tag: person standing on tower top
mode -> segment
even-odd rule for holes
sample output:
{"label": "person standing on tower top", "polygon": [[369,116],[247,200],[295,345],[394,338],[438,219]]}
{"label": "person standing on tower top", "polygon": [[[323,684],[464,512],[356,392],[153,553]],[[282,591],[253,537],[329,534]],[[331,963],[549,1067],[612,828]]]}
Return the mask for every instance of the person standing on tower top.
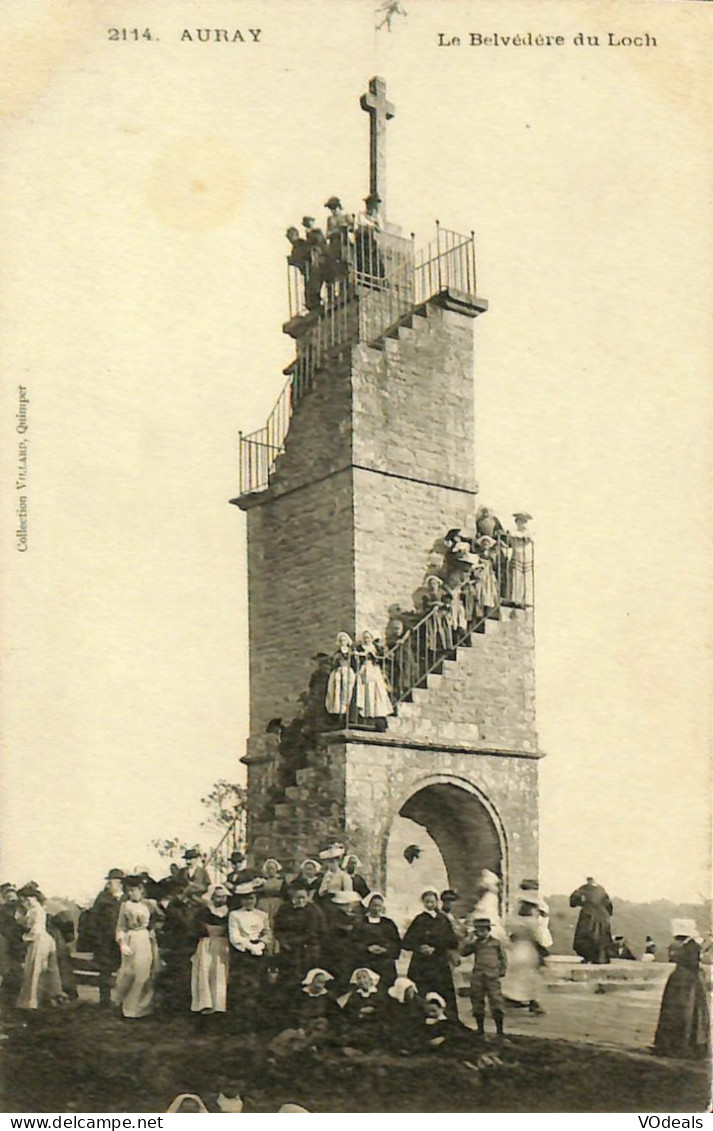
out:
{"label": "person standing on tower top", "polygon": [[511,604],[522,607],[532,604],[532,583],[534,564],[534,545],[532,536],[527,527],[532,518],[528,512],[518,512],[513,515],[516,525],[516,530],[507,532],[506,540],[508,557],[507,579],[508,577],[507,594]]}
{"label": "person standing on tower top", "polygon": [[383,223],[380,214],[381,198],[376,194],[369,194],[364,200],[367,210],[359,215],[355,236],[357,273],[362,276],[383,278],[385,273],[384,264],[378,244],[378,235],[383,229]]}
{"label": "person standing on tower top", "polygon": [[344,212],[340,199],[333,195],[325,202],[325,206],[329,211],[326,228],[330,255],[334,261],[346,263],[348,258],[349,233],[353,230],[354,222],[353,216]]}

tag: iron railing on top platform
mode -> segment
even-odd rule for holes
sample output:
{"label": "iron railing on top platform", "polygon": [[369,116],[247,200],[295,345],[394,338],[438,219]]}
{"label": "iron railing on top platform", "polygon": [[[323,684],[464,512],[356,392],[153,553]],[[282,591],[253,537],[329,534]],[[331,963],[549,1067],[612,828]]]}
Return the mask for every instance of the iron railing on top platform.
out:
{"label": "iron railing on top platform", "polygon": [[[470,646],[474,635],[484,632],[487,620],[501,618],[503,608],[532,608],[534,604],[534,546],[527,567],[507,555],[507,541],[505,535],[499,543],[493,567],[497,593],[497,605],[486,610],[474,603],[472,615],[466,618],[453,615],[453,608],[443,604],[430,608],[404,632],[394,644],[384,652],[379,661],[394,708],[408,700],[414,690],[427,687],[428,676],[440,672],[445,659],[455,659],[457,647]],[[334,717],[336,727],[372,730],[386,729],[386,720],[366,716],[361,709],[356,679],[345,713]],[[354,650],[355,660],[359,663],[359,652]]]}
{"label": "iron railing on top platform", "polygon": [[291,268],[289,291],[292,317],[305,319],[303,330],[296,338],[296,359],[286,370],[288,378],[263,428],[248,434],[240,433],[239,494],[267,489],[284,445],[292,416],[298,404],[311,389],[316,372],[346,348],[358,342],[373,344],[395,329],[411,313],[442,292],[469,302],[476,297],[476,272],[474,234],[464,236],[436,224],[436,238],[416,254],[412,241],[357,226],[356,233],[362,240],[347,245],[344,276],[326,285],[320,310],[307,311],[304,301],[304,285],[296,268]]}

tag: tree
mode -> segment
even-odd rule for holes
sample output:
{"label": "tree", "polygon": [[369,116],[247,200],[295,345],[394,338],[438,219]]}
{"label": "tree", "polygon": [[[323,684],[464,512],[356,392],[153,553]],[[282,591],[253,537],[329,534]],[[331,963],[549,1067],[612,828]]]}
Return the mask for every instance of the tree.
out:
{"label": "tree", "polygon": [[247,791],[244,786],[219,778],[205,797],[201,798],[201,804],[207,812],[201,826],[215,835],[210,837],[213,845],[189,844],[178,836],[152,839],[151,844],[161,857],[177,861],[182,859],[187,848],[197,848],[206,858],[208,863],[216,873],[225,874],[228,870],[230,854],[237,849],[244,850],[245,844],[247,808]]}

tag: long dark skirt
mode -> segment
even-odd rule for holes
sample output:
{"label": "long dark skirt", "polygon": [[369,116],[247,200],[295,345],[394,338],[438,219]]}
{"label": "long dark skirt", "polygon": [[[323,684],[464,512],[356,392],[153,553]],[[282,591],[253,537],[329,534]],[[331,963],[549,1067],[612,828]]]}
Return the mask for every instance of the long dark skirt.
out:
{"label": "long dark skirt", "polygon": [[231,947],[230,962],[230,975],[228,989],[228,1012],[231,1018],[231,1027],[240,1032],[255,1032],[258,1026],[260,1017],[263,980],[266,964],[265,956],[258,956],[236,950]]}
{"label": "long dark skirt", "polygon": [[693,1058],[706,1056],[709,1047],[710,1029],[709,1011],[705,989],[699,973],[678,965],[671,974],[664,989],[654,1047],[658,1055],[680,1058]]}
{"label": "long dark skirt", "polygon": [[408,976],[417,985],[420,996],[425,997],[430,992],[435,992],[442,996],[446,1004],[446,1010],[449,1016],[456,1020],[458,1016],[456,999],[451,967],[447,952],[438,953],[428,956],[414,953],[411,959],[408,970]]}

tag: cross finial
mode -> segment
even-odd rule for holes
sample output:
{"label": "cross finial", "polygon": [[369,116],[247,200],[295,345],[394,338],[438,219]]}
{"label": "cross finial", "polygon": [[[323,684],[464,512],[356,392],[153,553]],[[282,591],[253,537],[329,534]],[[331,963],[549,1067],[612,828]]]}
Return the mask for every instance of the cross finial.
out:
{"label": "cross finial", "polygon": [[368,92],[362,95],[360,101],[361,108],[370,114],[370,194],[380,199],[379,210],[384,219],[386,214],[386,122],[395,116],[394,106],[386,100],[386,84],[383,78],[376,76],[369,80]]}

